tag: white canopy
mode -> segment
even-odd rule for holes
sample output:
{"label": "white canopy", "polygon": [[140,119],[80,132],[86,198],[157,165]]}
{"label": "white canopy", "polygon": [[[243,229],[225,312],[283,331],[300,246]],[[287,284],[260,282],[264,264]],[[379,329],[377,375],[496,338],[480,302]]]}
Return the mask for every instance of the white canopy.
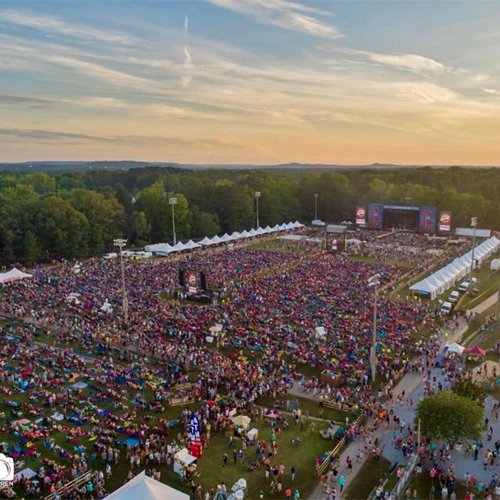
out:
{"label": "white canopy", "polygon": [[174,459],[175,459],[183,463],[183,465],[187,466],[191,464],[197,460],[197,458],[191,455],[187,449],[188,448],[183,448],[174,455]]}
{"label": "white canopy", "polygon": [[242,238],[241,234],[239,232],[235,231],[229,236],[234,240],[237,240]]}
{"label": "white canopy", "polygon": [[245,230],[244,230],[240,233],[240,237],[245,238],[249,237],[250,236],[248,232]]}
{"label": "white canopy", "polygon": [[253,227],[248,233],[249,237],[253,237],[257,235],[256,231]]}
{"label": "white canopy", "polygon": [[171,245],[167,243],[168,244],[162,244],[161,246],[155,245],[156,249],[154,252],[155,253],[158,255],[167,255],[173,251],[174,251],[172,246]]}
{"label": "white canopy", "polygon": [[221,237],[220,238],[220,242],[226,242],[231,241],[231,237],[226,233]]}
{"label": "white canopy", "polygon": [[264,233],[268,234],[269,233],[273,232],[273,230],[269,225],[264,228]]}
{"label": "white canopy", "polygon": [[105,498],[112,500],[189,500],[190,496],[179,491],[150,477],[146,476],[145,471],[143,471],[118,489]]}
{"label": "white canopy", "polygon": [[304,227],[304,225],[297,221],[294,222],[294,227],[296,228],[300,228]]}
{"label": "white canopy", "polygon": [[219,244],[224,241],[217,235],[214,235],[211,240],[211,244]]}
{"label": "white canopy", "polygon": [[13,269],[5,273],[0,273],[0,283],[6,283],[21,280],[25,278],[29,278],[33,276],[30,274],[25,273],[21,271],[16,268],[13,268]]}
{"label": "white canopy", "polygon": [[189,240],[185,245],[185,249],[194,249],[201,248],[201,245],[196,243],[192,240]]}
{"label": "white canopy", "polygon": [[272,231],[274,232],[278,232],[280,230],[280,226],[276,224],[276,225],[272,227]]}
{"label": "white canopy", "polygon": [[212,240],[210,238],[206,237],[204,237],[200,242],[199,240],[198,245],[207,246],[212,244]]}
{"label": "white canopy", "polygon": [[185,245],[181,242],[179,242],[171,248],[171,251],[174,252],[182,251],[186,249],[187,249]]}
{"label": "white canopy", "polygon": [[279,230],[282,231],[287,230],[287,225],[284,223],[279,226]]}
{"label": "white canopy", "polygon": [[455,353],[461,355],[462,355],[465,349],[466,348],[462,346],[455,342],[451,343],[453,344],[448,345],[448,353]]}
{"label": "white canopy", "polygon": [[256,234],[259,235],[265,234],[265,232],[263,228],[262,227],[258,227],[256,230]]}

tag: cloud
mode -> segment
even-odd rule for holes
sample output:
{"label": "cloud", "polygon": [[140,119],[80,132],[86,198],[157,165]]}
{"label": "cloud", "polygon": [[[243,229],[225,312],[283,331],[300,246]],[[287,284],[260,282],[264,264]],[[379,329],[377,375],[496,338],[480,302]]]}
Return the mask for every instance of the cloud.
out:
{"label": "cloud", "polygon": [[0,138],[5,137],[43,142],[67,142],[82,141],[88,143],[96,142],[101,143],[111,143],[130,146],[140,146],[155,145],[185,147],[194,147],[206,149],[225,149],[236,150],[244,147],[240,144],[222,140],[215,138],[194,138],[186,139],[181,137],[171,136],[147,136],[143,135],[99,136],[80,133],[70,133],[52,130],[36,129],[0,128]]}
{"label": "cloud", "polygon": [[129,45],[134,43],[134,39],[128,35],[110,30],[102,30],[89,26],[78,24],[72,24],[54,17],[37,15],[27,12],[12,10],[0,11],[0,20],[19,26],[23,26],[45,32],[51,34],[69,36],[87,41],[97,41],[112,43],[117,43]]}
{"label": "cloud", "polygon": [[182,78],[182,85],[185,87],[191,83],[192,79],[193,61],[188,49],[188,34],[189,22],[187,14],[184,21],[184,64],[185,74]]}
{"label": "cloud", "polygon": [[208,2],[220,7],[225,8],[250,17],[263,24],[280,27],[289,30],[313,36],[325,38],[336,39],[343,37],[336,27],[325,23],[317,17],[326,13],[310,6],[287,0],[207,0]]}
{"label": "cloud", "polygon": [[115,70],[108,67],[91,62],[82,60],[77,58],[59,55],[48,55],[44,58],[50,62],[73,69],[85,75],[85,76],[104,81],[111,85],[138,88],[142,90],[151,89],[154,82],[144,78],[121,71]]}
{"label": "cloud", "polygon": [[358,55],[366,58],[373,63],[389,66],[417,73],[443,73],[448,69],[445,65],[433,59],[421,55],[404,53],[398,54],[392,54],[378,53],[367,51],[351,49],[334,49],[337,51],[352,55]]}
{"label": "cloud", "polygon": [[491,95],[500,95],[500,90],[496,89],[487,88],[483,88],[483,91],[488,94]]}
{"label": "cloud", "polygon": [[0,106],[7,105],[20,105],[24,104],[32,106],[49,106],[57,104],[55,100],[21,96],[7,95],[0,95]]}
{"label": "cloud", "polygon": [[460,98],[459,94],[450,89],[427,82],[408,82],[410,83],[398,84],[397,98],[409,99],[414,102],[424,104],[428,104],[448,102]]}
{"label": "cloud", "polygon": [[68,139],[85,140],[90,140],[102,142],[108,142],[108,139],[98,136],[93,136],[77,133],[71,133],[38,129],[27,129],[5,128],[0,128],[0,136],[9,137],[14,137],[19,139],[23,139],[47,141],[56,141]]}

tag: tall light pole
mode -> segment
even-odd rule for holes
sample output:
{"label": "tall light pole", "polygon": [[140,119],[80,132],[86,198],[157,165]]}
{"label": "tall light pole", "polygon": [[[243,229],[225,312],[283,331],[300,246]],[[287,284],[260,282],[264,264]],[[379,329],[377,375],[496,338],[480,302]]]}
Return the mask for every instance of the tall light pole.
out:
{"label": "tall light pole", "polygon": [[375,382],[377,361],[377,355],[376,351],[377,341],[377,301],[378,289],[380,274],[378,273],[368,279],[368,286],[374,288],[374,294],[373,317],[372,347],[371,359],[372,375],[372,384],[376,383]]}
{"label": "tall light pole", "polygon": [[318,206],[318,200],[319,194],[317,193],[314,194],[315,200],[315,207],[314,216],[314,220],[318,220],[317,210]]}
{"label": "tall light pole", "polygon": [[472,217],[471,220],[471,227],[473,227],[473,240],[471,258],[471,265],[469,273],[469,290],[472,286],[472,277],[474,266],[474,253],[475,249],[476,233],[477,221],[477,217]]}
{"label": "tall light pole", "polygon": [[120,256],[121,276],[122,283],[123,305],[123,313],[125,322],[129,321],[128,320],[128,302],[126,289],[125,276],[124,262],[123,257],[123,249],[127,243],[127,239],[113,239],[113,245],[119,247]]}
{"label": "tall light pole", "polygon": [[173,236],[173,242],[174,246],[175,246],[177,242],[176,239],[175,220],[175,210],[174,208],[178,201],[176,197],[173,197],[169,198],[169,203],[172,207],[172,216]]}
{"label": "tall light pole", "polygon": [[256,227],[257,229],[260,227],[259,214],[259,198],[261,197],[261,193],[260,191],[256,191],[255,193],[256,207]]}

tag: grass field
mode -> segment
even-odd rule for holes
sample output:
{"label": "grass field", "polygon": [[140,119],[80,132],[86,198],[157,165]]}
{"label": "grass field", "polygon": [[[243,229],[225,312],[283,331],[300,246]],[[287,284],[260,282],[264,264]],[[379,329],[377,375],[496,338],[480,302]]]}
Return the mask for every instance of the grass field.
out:
{"label": "grass field", "polygon": [[[302,430],[289,417],[290,428],[282,431],[279,441],[279,451],[275,463],[284,465],[286,471],[283,482],[283,490],[289,487],[300,490],[303,499],[317,485],[317,477],[314,465],[316,458],[330,451],[334,442],[321,438],[318,431],[328,426],[328,420],[309,420]],[[247,480],[249,491],[249,498],[258,498],[259,491],[263,490],[266,498],[281,498],[278,494],[270,495],[263,470],[251,472],[247,472],[247,461],[255,459],[255,447],[249,447],[246,452],[244,463],[233,464],[232,450],[228,448],[228,435],[212,433],[210,443],[206,448],[198,466],[199,477],[195,480],[202,485],[204,491],[214,488],[224,480],[229,489],[235,481],[242,477]],[[52,410],[43,404],[43,400],[33,402],[34,407],[42,407],[42,414],[38,416],[30,416],[27,408],[22,408],[28,401],[28,392],[15,392],[11,395],[5,396],[0,407],[0,411],[6,414],[0,420],[0,425],[5,425],[7,419],[19,419],[26,418],[32,421],[43,416],[51,416],[57,409]],[[112,491],[122,485],[129,470],[129,466],[123,451],[120,463],[113,467],[113,474],[106,484],[107,491]],[[147,413],[153,417],[148,421],[148,425],[156,425],[159,419],[179,419],[183,407],[172,407],[164,401],[164,412],[156,414],[139,410],[135,424]],[[188,492],[171,469],[166,466],[153,466],[162,471],[162,481]],[[70,461],[47,449],[41,440],[34,443],[43,457],[51,459],[62,465],[69,465]],[[68,433],[51,431],[50,436],[57,444],[70,453],[74,453],[74,446],[67,442]],[[289,397],[299,402],[300,409],[315,417],[317,410],[317,403],[308,399]],[[259,439],[269,441],[271,429],[264,421],[251,422],[251,428],[256,427],[259,431]],[[348,414],[325,408],[324,418],[342,422]],[[111,401],[99,401],[99,408],[110,411],[116,415],[122,414],[126,410],[115,408]],[[133,409],[134,391],[121,387],[127,393],[121,400],[129,409]],[[91,456],[93,443],[88,437],[78,438],[78,443],[85,447],[87,456]],[[1,439],[14,447],[18,441],[11,432],[4,432]],[[41,465],[41,461],[27,458],[24,466],[36,470]],[[104,469],[104,462],[98,457],[89,463],[91,469]],[[172,428],[167,442],[173,441],[179,432],[184,433],[184,426]],[[22,406],[18,414],[5,405],[6,400],[17,403]],[[90,387],[82,389],[82,397],[96,397],[96,392]],[[153,392],[145,387],[142,392],[147,401],[153,401]],[[297,476],[292,486],[290,475],[290,468],[293,464],[297,469]],[[224,453],[228,454],[230,466],[222,468],[222,457]],[[37,339],[52,344],[52,335],[40,335]],[[92,429],[92,424],[79,425],[81,430],[90,434]],[[274,406],[274,401],[264,399],[258,402],[264,406]],[[13,369],[17,369],[14,361],[4,358],[5,363]],[[80,353],[86,350],[78,345],[65,346],[61,348],[75,347]],[[301,437],[302,444],[297,446],[291,440]],[[61,389],[70,387],[71,382],[67,379]],[[72,427],[76,425],[64,420],[62,424]],[[86,403],[82,398],[82,404],[77,407],[83,407]],[[194,409],[196,405],[191,405],[189,409]],[[13,386],[6,388],[14,390]],[[125,439],[124,435],[119,439]]]}

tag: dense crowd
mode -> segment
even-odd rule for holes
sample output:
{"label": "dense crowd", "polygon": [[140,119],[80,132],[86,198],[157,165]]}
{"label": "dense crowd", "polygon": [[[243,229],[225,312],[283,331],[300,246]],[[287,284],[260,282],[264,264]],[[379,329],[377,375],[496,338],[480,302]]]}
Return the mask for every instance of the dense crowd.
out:
{"label": "dense crowd", "polygon": [[[121,308],[121,283],[119,262],[94,260],[81,264],[61,263],[49,268],[35,270],[33,279],[8,285],[0,306],[0,313],[8,317],[28,319],[35,325],[53,330],[58,346],[75,341],[90,352],[120,348],[122,366],[111,355],[101,362],[85,360],[69,351],[33,344],[34,328],[29,323],[3,348],[0,378],[16,384],[23,383],[30,392],[30,405],[22,410],[35,413],[40,404],[93,424],[95,460],[101,457],[109,468],[119,452],[114,445],[118,433],[136,437],[142,445],[147,440],[164,462],[169,459],[165,437],[170,431],[171,421],[151,429],[144,413],[141,425],[129,426],[137,416],[132,411],[161,412],[164,401],[183,394],[174,388],[185,382],[186,371],[197,369],[198,377],[190,391],[198,401],[211,401],[220,393],[227,394],[233,407],[250,409],[252,403],[263,395],[276,398],[285,393],[300,371],[301,364],[317,367],[355,380],[353,387],[341,386],[330,397],[366,410],[372,395],[369,365],[372,330],[374,295],[368,279],[375,274],[379,275],[377,346],[379,371],[386,377],[380,390],[387,390],[396,374],[407,368],[409,355],[418,349],[411,338],[418,330],[437,319],[436,311],[426,303],[400,298],[391,298],[383,292],[406,273],[407,269],[393,265],[353,261],[348,258],[321,253],[282,253],[243,248],[230,250],[202,251],[171,260],[127,263],[125,271],[129,304],[129,321],[124,325]],[[24,450],[40,453],[39,446],[31,447],[35,435],[48,449],[55,444],[40,429],[66,433],[74,451],[56,450],[67,461],[71,476],[84,472],[91,457],[81,457],[77,451],[79,435],[71,435],[71,429],[44,417],[40,428],[31,423],[26,430],[13,418],[1,431],[15,434]],[[197,306],[174,300],[165,300],[164,295],[176,287],[179,267],[187,271],[205,271],[209,286],[224,287],[233,299],[216,304]],[[398,261],[406,248],[419,244],[431,254],[436,248],[435,242],[415,241],[404,234],[400,244],[394,245],[394,235],[387,242],[383,260]],[[55,464],[47,464],[49,480],[35,486],[27,483],[22,486],[33,494],[32,488],[58,489],[64,481]],[[214,412],[207,406],[200,408],[205,423],[216,430],[228,425],[227,412]],[[206,338],[214,324],[222,325],[219,342],[227,350],[207,349]],[[78,389],[58,391],[68,379],[68,373],[91,387],[91,393],[85,395]],[[121,418],[99,409],[99,404],[104,401],[125,411]],[[131,463],[143,465],[148,452],[127,451]],[[91,484],[98,497],[104,490],[104,478],[97,476]],[[27,373],[18,381],[9,359],[14,361]],[[141,395],[144,385],[155,395],[149,400]],[[101,310],[104,302],[109,302],[114,310],[108,312]],[[316,327],[324,327],[327,335],[317,337]],[[180,421],[173,424],[182,426],[190,416],[188,411]],[[177,440],[186,441],[181,432]],[[130,399],[135,403],[128,411]]]}

